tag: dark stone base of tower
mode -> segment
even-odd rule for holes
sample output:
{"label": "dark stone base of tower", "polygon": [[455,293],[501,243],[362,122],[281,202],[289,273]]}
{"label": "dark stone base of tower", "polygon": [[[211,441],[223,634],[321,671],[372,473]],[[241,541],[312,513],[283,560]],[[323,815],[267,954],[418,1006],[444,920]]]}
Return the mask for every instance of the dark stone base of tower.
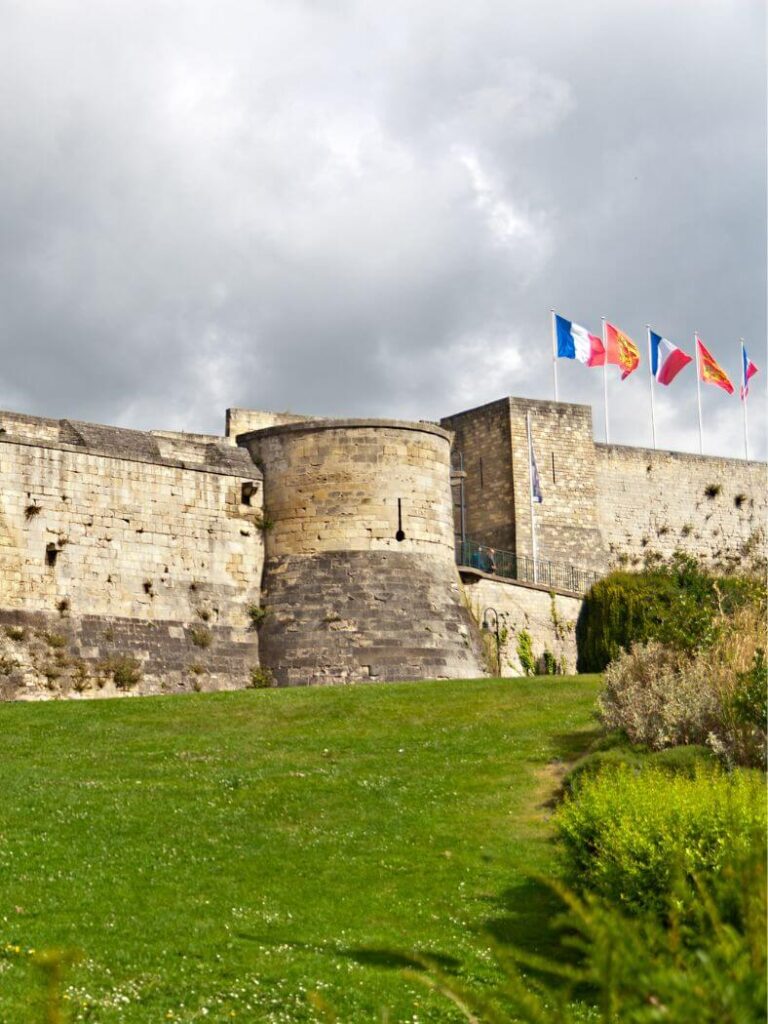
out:
{"label": "dark stone base of tower", "polygon": [[447,571],[444,560],[391,551],[366,551],[284,556],[266,560],[264,604],[268,611],[260,631],[260,663],[270,670],[279,686],[360,681],[476,677],[482,673],[477,628],[463,602],[456,578]]}

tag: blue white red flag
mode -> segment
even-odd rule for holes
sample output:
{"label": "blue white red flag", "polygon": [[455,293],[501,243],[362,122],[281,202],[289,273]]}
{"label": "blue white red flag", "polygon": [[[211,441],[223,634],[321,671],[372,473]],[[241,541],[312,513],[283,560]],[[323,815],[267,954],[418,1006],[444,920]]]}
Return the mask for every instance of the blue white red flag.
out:
{"label": "blue white red flag", "polygon": [[740,389],[740,396],[742,400],[745,400],[749,392],[749,380],[758,372],[758,368],[748,357],[746,349],[742,343],[742,383]]}
{"label": "blue white red flag", "polygon": [[650,334],[651,346],[651,371],[654,378],[660,384],[669,385],[681,370],[692,361],[693,358],[672,343],[651,330]]}
{"label": "blue white red flag", "polygon": [[540,478],[537,466],[533,445],[531,443],[531,478],[532,500],[542,504],[543,498],[541,487]]}
{"label": "blue white red flag", "polygon": [[589,366],[603,366],[605,361],[605,350],[599,337],[590,333],[587,329],[560,316],[555,314],[557,346],[557,355],[561,358],[575,359]]}

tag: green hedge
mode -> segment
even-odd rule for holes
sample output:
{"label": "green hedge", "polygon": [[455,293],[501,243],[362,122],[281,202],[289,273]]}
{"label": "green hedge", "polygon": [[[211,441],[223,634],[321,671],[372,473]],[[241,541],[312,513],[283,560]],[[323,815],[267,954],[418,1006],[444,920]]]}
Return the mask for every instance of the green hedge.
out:
{"label": "green hedge", "polygon": [[741,768],[729,774],[716,767],[699,767],[692,775],[656,766],[619,765],[603,767],[597,774],[584,773],[573,785],[573,791],[559,810],[556,821],[571,882],[581,890],[588,890],[633,910],[664,910],[679,875],[707,883],[733,857],[748,850],[766,830],[765,776],[760,772]]}
{"label": "green hedge", "polygon": [[607,768],[613,768],[623,765],[635,769],[647,767],[656,767],[672,773],[682,773],[692,778],[703,767],[713,766],[718,763],[717,757],[710,748],[700,745],[677,746],[650,753],[646,748],[625,743],[604,749],[592,751],[578,760],[565,777],[563,787],[564,793],[573,793],[586,777],[595,775]]}
{"label": "green hedge", "polygon": [[765,585],[762,580],[744,576],[723,576],[707,572],[691,559],[679,557],[668,566],[637,573],[622,571],[613,572],[592,586],[586,596],[576,627],[578,655],[577,668],[578,672],[601,672],[623,650],[628,650],[633,643],[657,640],[688,653],[709,644],[715,639],[717,618],[750,601],[765,601]]}

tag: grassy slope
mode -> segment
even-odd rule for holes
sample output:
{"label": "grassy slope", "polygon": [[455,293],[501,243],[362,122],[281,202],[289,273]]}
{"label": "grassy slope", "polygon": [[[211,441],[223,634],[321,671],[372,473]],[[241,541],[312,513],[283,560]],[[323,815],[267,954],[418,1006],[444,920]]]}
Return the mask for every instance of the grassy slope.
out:
{"label": "grassy slope", "polygon": [[[68,974],[73,1006],[91,1022],[226,1021],[309,1021],[305,991],[320,989],[344,1021],[374,1022],[385,1005],[392,1021],[455,1021],[455,1013],[360,947],[418,948],[458,959],[467,975],[481,980],[492,972],[484,931],[540,949],[548,943],[544,919],[551,904],[540,887],[525,881],[525,871],[548,871],[553,859],[542,802],[546,793],[545,764],[579,749],[597,692],[594,678],[451,682],[153,698],[117,701],[0,706],[0,945],[79,947],[85,959]],[[34,975],[24,955],[0,959],[0,1021],[39,1020],[29,1007]]]}

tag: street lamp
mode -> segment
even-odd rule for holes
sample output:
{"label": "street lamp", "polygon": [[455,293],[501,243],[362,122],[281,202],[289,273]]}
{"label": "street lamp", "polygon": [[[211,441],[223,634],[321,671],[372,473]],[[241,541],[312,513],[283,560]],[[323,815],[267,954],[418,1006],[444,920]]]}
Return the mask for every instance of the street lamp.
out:
{"label": "street lamp", "polygon": [[[499,623],[500,621],[499,614],[495,608],[488,607],[483,611],[482,626],[483,631],[488,632],[493,628],[495,633],[496,653],[497,671],[500,676],[501,674],[500,644],[501,646]],[[489,614],[493,614],[493,621],[489,620]]]}

